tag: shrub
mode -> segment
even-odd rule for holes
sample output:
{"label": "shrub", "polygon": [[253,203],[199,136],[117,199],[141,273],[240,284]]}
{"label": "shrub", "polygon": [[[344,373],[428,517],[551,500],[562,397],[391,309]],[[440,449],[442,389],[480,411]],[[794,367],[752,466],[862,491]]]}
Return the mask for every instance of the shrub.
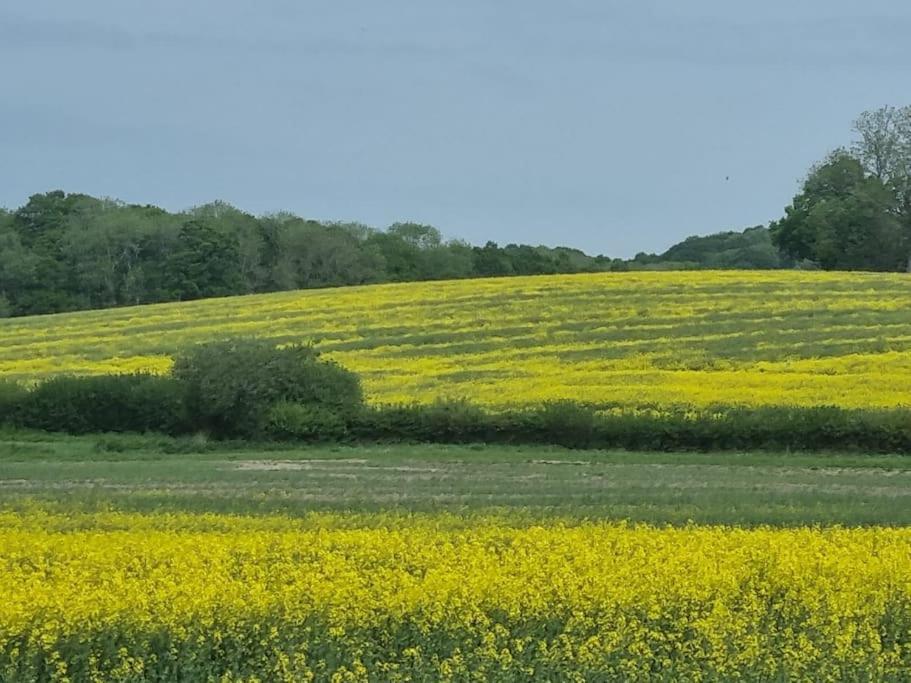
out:
{"label": "shrub", "polygon": [[620,448],[637,451],[786,450],[847,450],[885,452],[911,452],[911,411],[904,409],[882,410],[849,410],[827,407],[714,408],[693,416],[683,409],[654,413],[599,413],[587,406],[569,401],[559,401],[532,408],[492,413],[465,402],[376,407],[362,411],[352,431],[354,436],[361,439],[448,443],[484,442],[491,443],[553,444],[573,448]]}
{"label": "shrub", "polygon": [[788,407],[732,408],[716,407],[696,416],[689,416],[681,410],[657,414],[626,414],[597,416],[595,443],[601,447],[620,447],[632,450],[746,450],[755,449],[778,450],[861,450],[881,452],[911,452],[911,412],[906,409],[880,410],[848,410],[835,407]]}
{"label": "shrub", "polygon": [[465,401],[439,401],[429,404],[412,404],[369,407],[359,413],[352,427],[353,435],[364,439],[377,440],[455,443],[495,441],[499,440],[497,425],[498,416],[493,415],[476,405]]}
{"label": "shrub", "polygon": [[[141,374],[51,378],[29,390],[15,384],[0,382],[0,424],[76,434],[95,432],[159,432],[172,435],[203,431],[203,437],[305,441],[369,440],[438,443],[498,443],[551,444],[574,448],[621,448],[629,450],[827,450],[911,453],[911,410],[904,408],[885,410],[848,410],[835,407],[713,407],[694,414],[677,408],[660,412],[599,412],[587,405],[566,401],[549,402],[538,407],[492,412],[466,401],[374,407],[364,405],[358,378],[334,363],[322,361],[308,345],[276,348],[265,342],[215,343],[197,347],[177,361],[173,378]],[[188,442],[181,447],[197,448]]]}
{"label": "shrub", "polygon": [[337,411],[318,404],[308,404],[280,401],[269,408],[262,431],[266,437],[278,440],[303,441],[340,441],[348,435],[348,426],[344,416]]}
{"label": "shrub", "polygon": [[0,424],[14,424],[21,405],[28,393],[26,389],[17,383],[4,381],[0,381]]}
{"label": "shrub", "polygon": [[596,439],[596,412],[585,405],[570,401],[547,401],[541,407],[533,409],[521,415],[520,420],[527,438],[535,442],[554,444],[574,448],[594,447]]}
{"label": "shrub", "polygon": [[246,438],[267,436],[272,419],[270,412],[278,403],[293,403],[312,406],[347,421],[364,402],[358,377],[335,363],[321,359],[312,347],[305,345],[294,345],[278,348],[266,341],[241,340],[209,343],[192,348],[176,359],[172,376],[185,386],[187,407],[197,429],[205,430],[218,437],[235,437]]}
{"label": "shrub", "polygon": [[441,401],[425,406],[421,413],[421,428],[442,442],[474,442],[499,440],[498,427],[496,416],[465,400],[457,401]]}
{"label": "shrub", "polygon": [[182,387],[173,378],[143,374],[123,374],[81,377],[61,376],[43,381],[23,396],[15,413],[15,423],[24,427],[78,434],[94,432],[118,432],[122,431],[178,433],[186,428],[186,422]]}

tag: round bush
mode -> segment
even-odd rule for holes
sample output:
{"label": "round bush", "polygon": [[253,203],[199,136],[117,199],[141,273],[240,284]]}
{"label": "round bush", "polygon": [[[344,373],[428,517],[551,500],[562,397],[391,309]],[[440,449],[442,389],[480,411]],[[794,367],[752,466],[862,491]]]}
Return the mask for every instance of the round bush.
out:
{"label": "round bush", "polygon": [[315,349],[307,345],[292,345],[278,348],[269,342],[257,340],[232,340],[195,346],[176,359],[172,376],[184,384],[188,411],[197,429],[205,430],[216,436],[245,438],[267,436],[270,412],[279,402],[311,406],[346,419],[361,407],[363,396],[358,377],[335,363],[321,359]]}

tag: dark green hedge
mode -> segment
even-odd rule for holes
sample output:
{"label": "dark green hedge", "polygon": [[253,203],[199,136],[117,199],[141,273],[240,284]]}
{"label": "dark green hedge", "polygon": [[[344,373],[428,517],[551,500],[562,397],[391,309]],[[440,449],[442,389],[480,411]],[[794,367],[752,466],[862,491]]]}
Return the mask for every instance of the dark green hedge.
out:
{"label": "dark green hedge", "polygon": [[183,386],[173,378],[142,374],[126,374],[80,377],[62,376],[49,379],[27,391],[21,390],[13,395],[15,400],[0,401],[0,420],[11,425],[43,430],[79,434],[98,432],[162,432],[168,434],[185,433],[193,428],[186,412]]}
{"label": "dark green hedge", "polygon": [[658,414],[607,414],[573,402],[553,402],[534,408],[493,413],[465,403],[446,403],[378,408],[363,411],[349,431],[358,439],[453,443],[473,443],[553,444],[573,448],[612,448],[653,451],[768,450],[839,450],[911,453],[911,410],[849,410],[832,407],[805,408],[789,407],[741,408],[717,407],[695,417],[681,409]]}
{"label": "dark green hedge", "polygon": [[[849,410],[832,407],[804,408],[779,407],[749,408],[716,407],[695,416],[682,410],[630,414],[602,412],[574,402],[553,402],[529,409],[491,412],[467,402],[371,407],[363,405],[357,378],[331,364],[324,363],[302,346],[278,351],[277,359],[259,348],[245,347],[235,353],[229,347],[204,347],[172,377],[133,375],[52,378],[30,389],[0,383],[0,424],[76,434],[96,432],[158,432],[174,435],[205,433],[218,438],[300,441],[550,444],[568,447],[639,450],[827,450],[911,453],[911,409]],[[237,364],[246,355],[258,359],[254,365]]]}

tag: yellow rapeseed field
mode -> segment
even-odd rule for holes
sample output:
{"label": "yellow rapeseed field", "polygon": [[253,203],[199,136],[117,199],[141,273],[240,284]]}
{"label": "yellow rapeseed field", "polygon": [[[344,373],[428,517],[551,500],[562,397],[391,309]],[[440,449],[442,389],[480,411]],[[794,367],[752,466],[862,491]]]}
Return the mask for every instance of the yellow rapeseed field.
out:
{"label": "yellow rapeseed field", "polygon": [[369,400],[386,404],[460,397],[490,406],[537,404],[546,399],[574,399],[608,406],[807,405],[831,404],[846,407],[892,407],[908,403],[911,380],[911,276],[885,273],[725,272],[625,273],[510,278],[384,285],[281,293],[0,321],[0,376],[27,381],[57,373],[99,373],[141,370],[168,371],[173,353],[185,345],[235,335],[255,335],[283,342],[312,340],[328,355],[362,376]]}
{"label": "yellow rapeseed field", "polygon": [[329,680],[333,681],[460,680],[907,680],[911,671],[911,529],[655,527],[607,523],[523,525],[498,517],[315,514],[302,518],[169,514],[83,513],[65,516],[40,510],[0,514],[0,680],[111,681],[148,680]]}

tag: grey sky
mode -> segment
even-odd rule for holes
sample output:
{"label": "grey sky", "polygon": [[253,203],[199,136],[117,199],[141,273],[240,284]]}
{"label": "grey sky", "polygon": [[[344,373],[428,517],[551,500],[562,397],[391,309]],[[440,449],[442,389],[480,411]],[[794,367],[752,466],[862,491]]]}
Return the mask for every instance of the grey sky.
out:
{"label": "grey sky", "polygon": [[31,193],[59,188],[179,209],[219,198],[255,213],[286,209],[309,217],[361,221],[382,227],[398,219],[428,222],[477,244],[485,241],[566,244],[619,257],[662,249],[689,234],[745,227],[778,217],[809,165],[849,138],[851,120],[864,109],[909,103],[911,4],[904,0],[732,2],[728,0],[449,1],[159,0],[4,0],[0,7],[0,205],[20,206]]}

